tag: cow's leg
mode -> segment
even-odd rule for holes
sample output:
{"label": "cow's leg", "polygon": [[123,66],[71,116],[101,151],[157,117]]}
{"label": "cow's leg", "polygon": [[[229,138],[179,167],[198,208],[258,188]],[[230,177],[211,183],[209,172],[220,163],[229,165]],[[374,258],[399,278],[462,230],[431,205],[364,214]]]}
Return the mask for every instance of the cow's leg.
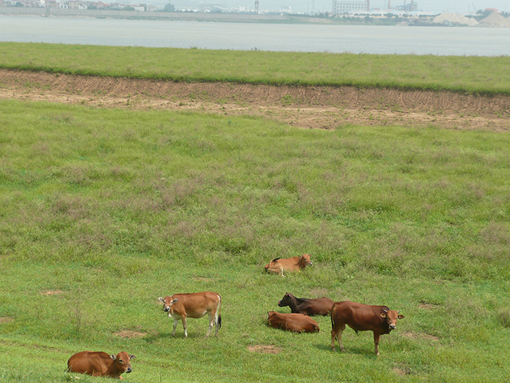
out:
{"label": "cow's leg", "polygon": [[221,298],[222,297],[218,296],[219,301],[215,311],[214,318],[215,323],[216,327],[215,336],[218,336],[218,332],[220,327],[221,327],[221,318],[220,314],[221,308]]}
{"label": "cow's leg", "polygon": [[173,336],[175,336],[176,330],[178,323],[178,319],[174,318],[173,327],[172,337]]}
{"label": "cow's leg", "polygon": [[279,268],[279,274],[283,277],[285,277],[283,273],[284,269],[283,270],[283,266],[280,265]]}
{"label": "cow's leg", "polygon": [[375,353],[376,355],[380,355],[379,353],[378,346],[380,338],[380,334],[376,332],[374,332],[374,337],[375,349]]}
{"label": "cow's leg", "polygon": [[338,338],[339,346],[342,352],[346,352],[345,351],[342,341],[342,335],[345,328],[345,324],[343,324],[338,334]]}
{"label": "cow's leg", "polygon": [[338,338],[339,346],[341,350],[341,351],[345,351],[344,347],[341,340],[342,334],[345,328],[345,324],[339,325],[341,326],[334,325],[332,330],[331,333],[332,336],[331,341],[331,347],[334,352],[335,350],[335,338]]}
{"label": "cow's leg", "polygon": [[331,348],[334,352],[335,350],[335,341],[337,333],[334,328],[331,331]]}
{"label": "cow's leg", "polygon": [[[209,311],[209,326],[208,330],[206,334],[206,339],[209,336],[211,331],[215,324],[215,313],[211,311],[210,313]],[[216,330],[216,334],[217,336],[217,332]]]}
{"label": "cow's leg", "polygon": [[188,317],[184,316],[183,315],[182,320],[184,331],[185,338],[187,338],[188,334],[187,333],[187,318]]}

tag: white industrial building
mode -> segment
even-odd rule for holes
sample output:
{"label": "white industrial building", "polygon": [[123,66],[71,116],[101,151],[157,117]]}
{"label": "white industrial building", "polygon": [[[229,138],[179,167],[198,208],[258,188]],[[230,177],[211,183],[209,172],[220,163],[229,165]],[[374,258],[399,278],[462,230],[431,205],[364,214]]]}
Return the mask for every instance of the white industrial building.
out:
{"label": "white industrial building", "polygon": [[349,12],[354,11],[370,11],[370,0],[358,1],[347,1],[333,0],[332,7],[332,14],[340,14]]}

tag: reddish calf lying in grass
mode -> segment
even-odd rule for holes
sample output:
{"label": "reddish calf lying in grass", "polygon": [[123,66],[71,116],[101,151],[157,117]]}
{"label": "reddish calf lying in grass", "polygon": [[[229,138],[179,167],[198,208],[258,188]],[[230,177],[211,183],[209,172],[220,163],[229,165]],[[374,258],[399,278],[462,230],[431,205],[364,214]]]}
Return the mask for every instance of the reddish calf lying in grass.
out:
{"label": "reddish calf lying in grass", "polygon": [[282,314],[271,310],[268,314],[268,325],[271,327],[288,331],[301,333],[299,332],[319,332],[319,327],[317,322],[311,318],[305,315],[301,314]]}
{"label": "reddish calf lying in grass", "polygon": [[129,374],[132,370],[130,362],[131,359],[136,357],[133,355],[129,355],[125,352],[121,352],[116,355],[110,355],[104,352],[98,352],[85,351],[74,354],[68,361],[68,372],[73,372],[86,374],[94,376],[104,376],[124,380],[120,375],[125,372]]}
{"label": "reddish calf lying in grass", "polygon": [[379,355],[378,347],[380,335],[389,334],[392,330],[396,328],[397,319],[403,319],[405,315],[399,315],[397,311],[391,310],[386,306],[378,306],[368,305],[347,301],[337,302],[333,305],[331,312],[332,331],[331,332],[331,348],[335,351],[335,339],[337,337],[341,351],[345,351],[341,339],[343,331],[347,325],[357,332],[360,331],[373,331],[375,347],[375,354]]}
{"label": "reddish calf lying in grass", "polygon": [[265,265],[265,269],[267,272],[279,274],[284,278],[284,270],[289,272],[298,271],[303,269],[307,266],[312,264],[309,254],[304,254],[298,258],[298,256],[286,259],[276,258],[269,263]]}

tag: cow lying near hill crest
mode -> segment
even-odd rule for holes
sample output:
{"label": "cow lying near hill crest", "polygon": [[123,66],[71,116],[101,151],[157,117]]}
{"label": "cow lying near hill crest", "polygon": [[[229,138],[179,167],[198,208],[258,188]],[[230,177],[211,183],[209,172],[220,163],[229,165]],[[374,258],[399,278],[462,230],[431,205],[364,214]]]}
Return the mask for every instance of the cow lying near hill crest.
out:
{"label": "cow lying near hill crest", "polygon": [[298,256],[284,259],[278,258],[273,259],[271,262],[265,265],[265,269],[267,272],[279,274],[284,277],[284,270],[289,272],[298,271],[305,268],[307,266],[312,264],[309,254],[304,254],[298,258]]}
{"label": "cow lying near hill crest", "polygon": [[378,306],[368,305],[347,301],[337,302],[333,305],[331,312],[332,331],[331,332],[331,347],[334,352],[335,348],[335,339],[337,336],[341,351],[345,351],[341,339],[343,331],[347,325],[357,332],[360,331],[373,331],[375,347],[375,354],[379,355],[378,347],[380,335],[389,334],[392,330],[396,328],[397,319],[403,319],[405,315],[399,315],[397,311],[391,310],[386,306]]}
{"label": "cow lying near hill crest", "polygon": [[271,327],[288,331],[295,332],[312,332],[310,333],[319,332],[320,329],[317,322],[311,318],[305,315],[296,313],[292,314],[282,314],[271,310],[268,314],[268,325]]}
{"label": "cow lying near hill crest", "polygon": [[320,315],[325,316],[330,314],[334,301],[326,297],[314,299],[298,298],[287,292],[282,299],[278,303],[278,307],[284,307],[289,306],[292,313],[299,313],[310,316]]}
{"label": "cow lying near hill crest", "polygon": [[164,303],[163,311],[168,312],[168,317],[174,319],[172,336],[175,336],[178,321],[182,320],[185,338],[187,335],[187,318],[200,318],[209,313],[209,328],[206,335],[206,339],[210,334],[212,329],[216,324],[216,336],[218,335],[218,331],[221,326],[221,298],[219,294],[210,291],[205,292],[182,294],[174,294],[173,296],[159,297],[158,300]]}
{"label": "cow lying near hill crest", "polygon": [[120,375],[125,372],[129,374],[132,370],[130,362],[131,359],[136,357],[133,355],[129,355],[125,352],[121,352],[116,355],[110,355],[104,352],[98,352],[85,351],[74,354],[68,361],[68,367],[66,371],[86,374],[94,376],[103,376],[124,380]]}

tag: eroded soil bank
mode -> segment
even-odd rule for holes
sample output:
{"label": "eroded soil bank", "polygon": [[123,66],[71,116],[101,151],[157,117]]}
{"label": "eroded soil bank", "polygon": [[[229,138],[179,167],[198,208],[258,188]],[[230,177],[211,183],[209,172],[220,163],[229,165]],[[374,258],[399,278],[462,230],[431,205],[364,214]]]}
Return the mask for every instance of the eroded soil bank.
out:
{"label": "eroded soil bank", "polygon": [[473,129],[499,131],[510,131],[510,96],[491,96],[465,95],[447,92],[413,91],[403,91],[391,89],[359,89],[351,87],[326,87],[312,86],[306,87],[251,85],[220,83],[180,83],[150,80],[50,74],[51,73],[0,70],[0,98],[88,105],[102,108],[167,109],[181,111],[194,111],[226,115],[255,115],[277,120],[296,127],[318,129],[332,129],[345,124],[380,125],[433,126],[455,129]]}

